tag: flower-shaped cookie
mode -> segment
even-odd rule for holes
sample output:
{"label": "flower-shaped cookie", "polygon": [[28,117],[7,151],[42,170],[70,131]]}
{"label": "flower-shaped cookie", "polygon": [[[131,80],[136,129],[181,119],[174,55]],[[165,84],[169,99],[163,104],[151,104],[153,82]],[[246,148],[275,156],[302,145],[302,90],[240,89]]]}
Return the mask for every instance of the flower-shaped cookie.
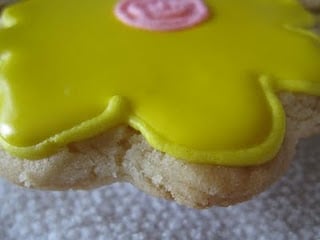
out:
{"label": "flower-shaped cookie", "polygon": [[156,32],[128,26],[118,19],[115,14],[118,2],[114,0],[28,0],[7,8],[3,16],[4,27],[0,33],[0,48],[1,56],[0,75],[1,103],[0,122],[1,144],[10,152],[21,157],[38,158],[48,155],[68,143],[95,135],[120,124],[128,124],[141,132],[152,146],[159,150],[188,161],[229,165],[245,165],[258,164],[270,159],[277,153],[284,135],[285,119],[282,107],[275,93],[281,91],[293,91],[320,95],[320,55],[319,38],[301,28],[312,26],[314,18],[294,0],[208,0],[204,2],[210,15],[204,22],[197,21],[195,26],[180,31]]}

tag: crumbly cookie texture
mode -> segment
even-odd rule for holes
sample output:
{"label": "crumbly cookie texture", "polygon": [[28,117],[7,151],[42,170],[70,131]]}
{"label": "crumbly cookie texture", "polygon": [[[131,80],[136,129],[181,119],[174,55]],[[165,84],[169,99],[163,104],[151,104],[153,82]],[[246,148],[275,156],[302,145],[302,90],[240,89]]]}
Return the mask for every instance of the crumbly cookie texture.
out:
{"label": "crumbly cookie texture", "polygon": [[154,149],[146,142],[142,135],[129,127],[120,126],[92,139],[70,144],[58,153],[46,159],[36,161],[22,160],[14,158],[2,151],[0,153],[0,175],[19,185],[31,188],[55,190],[80,189],[89,189],[117,182],[129,182],[148,193],[160,197],[174,200],[179,203],[194,208],[206,208],[214,205],[225,206],[247,200],[266,189],[271,184],[277,180],[286,170],[294,154],[296,144],[299,138],[320,132],[320,98],[302,95],[295,95],[283,92],[280,96],[287,115],[287,129],[284,143],[275,159],[263,165],[248,167],[228,167],[187,163],[169,156]]}

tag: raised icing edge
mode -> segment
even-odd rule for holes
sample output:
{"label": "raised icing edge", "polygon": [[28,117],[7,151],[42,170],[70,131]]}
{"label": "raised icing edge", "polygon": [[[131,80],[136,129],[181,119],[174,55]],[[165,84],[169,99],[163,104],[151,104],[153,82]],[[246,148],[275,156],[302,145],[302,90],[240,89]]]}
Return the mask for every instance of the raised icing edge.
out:
{"label": "raised icing edge", "polygon": [[116,96],[112,97],[105,111],[96,117],[86,121],[72,128],[57,134],[33,146],[23,147],[12,146],[0,138],[0,142],[3,147],[14,156],[36,160],[47,157],[49,153],[52,154],[69,143],[86,139],[92,137],[118,125],[127,123],[132,127],[141,132],[148,142],[157,150],[164,152],[184,161],[192,163],[211,164],[216,164],[228,166],[246,166],[262,164],[273,158],[279,150],[284,137],[285,129],[285,115],[281,103],[274,92],[271,79],[267,76],[261,76],[259,81],[270,107],[273,121],[271,130],[269,135],[263,143],[246,149],[242,149],[231,151],[211,151],[191,150],[183,146],[171,143],[157,134],[158,133],[135,115],[127,115],[130,111],[130,106],[126,99],[120,96]]}

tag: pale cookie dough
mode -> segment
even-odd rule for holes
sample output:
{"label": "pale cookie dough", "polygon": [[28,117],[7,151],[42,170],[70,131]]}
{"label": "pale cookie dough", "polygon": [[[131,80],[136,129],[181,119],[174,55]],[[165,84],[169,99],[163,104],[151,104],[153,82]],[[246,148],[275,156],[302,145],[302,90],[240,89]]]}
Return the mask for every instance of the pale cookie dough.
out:
{"label": "pale cookie dough", "polygon": [[129,182],[148,193],[160,197],[174,200],[181,204],[196,208],[204,208],[216,205],[226,206],[246,200],[263,191],[271,184],[284,174],[294,154],[296,144],[299,138],[320,132],[320,98],[302,95],[296,95],[285,93],[280,96],[287,115],[287,128],[285,140],[281,149],[275,159],[261,166],[249,167],[227,167],[186,163],[155,150],[145,141],[141,134],[128,127],[122,126],[91,139],[77,143],[73,143],[58,153],[46,159],[38,161],[21,160],[14,158],[2,151],[0,153],[0,175],[12,182],[29,188],[57,190],[78,189],[87,189],[97,187],[116,182]]}

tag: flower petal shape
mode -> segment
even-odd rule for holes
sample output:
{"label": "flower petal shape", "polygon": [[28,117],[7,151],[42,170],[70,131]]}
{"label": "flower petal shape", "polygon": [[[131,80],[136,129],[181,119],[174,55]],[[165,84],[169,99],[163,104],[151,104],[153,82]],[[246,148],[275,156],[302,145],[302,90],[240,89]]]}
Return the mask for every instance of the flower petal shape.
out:
{"label": "flower petal shape", "polygon": [[154,148],[186,161],[237,166],[260,164],[273,158],[281,146],[285,129],[285,115],[276,94],[280,91],[292,91],[320,95],[320,56],[319,37],[301,28],[313,25],[315,19],[293,0],[209,0],[205,2],[212,15],[207,21],[182,31],[154,32],[129,27],[119,21],[113,13],[118,2],[114,0],[54,0],[30,0],[21,2],[6,9],[3,15],[4,28],[0,31],[0,50],[1,54],[0,75],[1,90],[0,123],[1,145],[11,153],[20,157],[39,158],[49,155],[69,143],[93,136],[121,124],[127,124],[140,131]]}

